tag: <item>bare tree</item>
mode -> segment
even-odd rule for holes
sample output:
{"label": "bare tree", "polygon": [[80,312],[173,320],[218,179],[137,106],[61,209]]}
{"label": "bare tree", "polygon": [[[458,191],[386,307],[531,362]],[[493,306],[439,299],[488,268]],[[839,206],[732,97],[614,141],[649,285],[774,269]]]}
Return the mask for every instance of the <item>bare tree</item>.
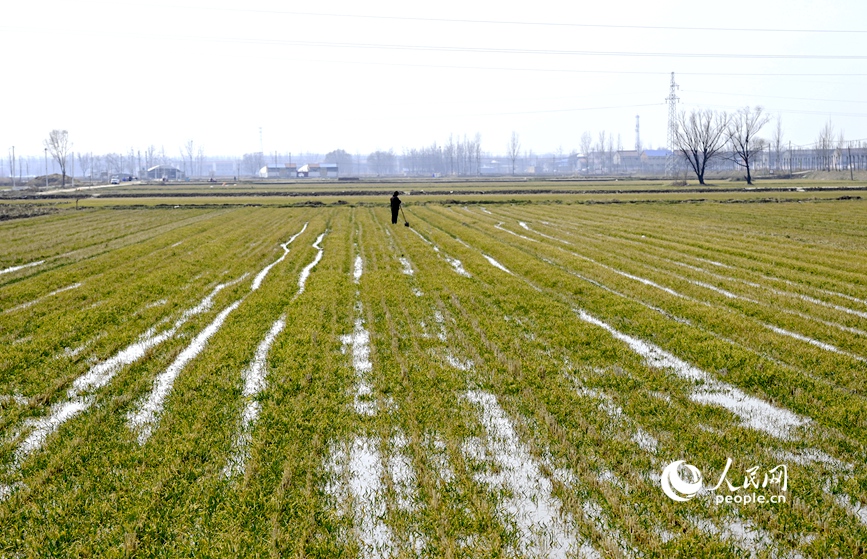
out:
{"label": "bare tree", "polygon": [[474,154],[476,166],[476,174],[481,176],[481,135],[477,132],[474,138]]}
{"label": "bare tree", "polygon": [[464,135],[464,141],[458,140],[455,146],[455,159],[456,165],[455,170],[456,174],[461,175],[465,174],[467,155],[466,137]]}
{"label": "bare tree", "polygon": [[13,182],[14,187],[15,171],[15,160],[14,151],[10,151],[8,154],[9,165],[10,173],[10,177]]}
{"label": "bare tree", "polygon": [[108,174],[120,174],[122,171],[123,156],[119,154],[113,153],[109,153],[104,156]]}
{"label": "bare tree", "polygon": [[90,178],[92,182],[94,175],[95,173],[98,180],[99,179],[105,164],[105,156],[95,155],[91,155],[91,173]]}
{"label": "bare tree", "polygon": [[65,130],[55,130],[51,131],[48,139],[44,141],[44,145],[49,151],[52,157],[58,164],[61,170],[62,180],[61,186],[65,186],[67,159],[69,151],[68,132]]}
{"label": "bare tree", "polygon": [[156,149],[154,145],[150,145],[145,151],[145,166],[147,170],[157,165],[156,160]]}
{"label": "bare tree", "polygon": [[444,148],[444,152],[448,162],[448,174],[455,174],[455,164],[456,146],[452,135],[450,134],[448,142]]}
{"label": "bare tree", "polygon": [[601,130],[598,134],[598,139],[597,143],[595,147],[596,152],[600,161],[601,168],[601,172],[605,173],[606,145],[606,132]]}
{"label": "bare tree", "polygon": [[766,114],[760,106],[756,106],[753,110],[747,107],[738,110],[729,121],[726,132],[731,149],[731,159],[738,165],[745,168],[747,184],[752,186],[751,165],[756,155],[760,155],[765,143],[756,137],[760,130],[770,119],[770,115]]}
{"label": "bare tree", "polygon": [[130,177],[134,176],[138,174],[136,170],[136,152],[131,146],[126,157],[126,168],[129,172]]}
{"label": "bare tree", "polygon": [[836,143],[836,147],[832,155],[832,159],[834,163],[835,170],[843,170],[842,166],[843,157],[842,152],[846,147],[846,143],[844,131],[840,130],[839,134],[838,134]]}
{"label": "bare tree", "polygon": [[370,154],[367,159],[367,162],[371,169],[378,175],[382,175],[391,174],[393,170],[395,159],[394,152],[390,149],[388,152],[379,150]]}
{"label": "bare tree", "polygon": [[404,149],[403,162],[409,173],[413,175],[434,175],[446,173],[448,168],[446,149],[437,145],[435,141],[432,145],[423,147],[419,149]]}
{"label": "bare tree", "polygon": [[775,156],[775,167],[778,171],[782,168],[781,165],[784,142],[783,130],[780,115],[777,115],[776,124],[772,136],[771,143]]}
{"label": "bare tree", "polygon": [[578,162],[578,152],[574,149],[572,149],[569,154],[568,159],[569,166],[571,175],[575,173]]}
{"label": "bare tree", "polygon": [[517,132],[513,131],[511,135],[509,143],[507,147],[508,156],[511,162],[511,171],[512,175],[515,175],[515,164],[520,152],[520,138]]}
{"label": "bare tree", "polygon": [[182,170],[185,176],[190,176],[191,173],[188,173],[187,168],[187,160],[184,153],[183,149],[182,148],[179,150],[180,154],[180,158],[183,168]]}
{"label": "bare tree", "polygon": [[592,136],[589,132],[585,131],[580,138],[580,142],[579,146],[585,159],[587,165],[586,172],[589,173],[590,159],[590,153],[592,149]]}
{"label": "bare tree", "polygon": [[92,166],[93,164],[91,155],[88,153],[83,153],[79,152],[77,156],[81,170],[86,176],[89,174],[92,180]]}
{"label": "bare tree", "polygon": [[834,127],[830,118],[820,131],[816,144],[817,152],[820,158],[820,166],[830,172],[831,152],[834,146],[834,138],[835,134]]}
{"label": "bare tree", "polygon": [[[187,176],[191,176],[195,174],[194,165],[194,145],[193,140],[188,140],[184,145],[184,152],[189,160],[190,168],[190,174]],[[184,155],[182,154],[182,160]]]}
{"label": "bare tree", "polygon": [[709,110],[697,111],[693,110],[688,115],[684,112],[680,113],[677,119],[674,142],[675,149],[681,153],[696,175],[701,185],[705,185],[704,178],[708,163],[717,156],[725,145],[726,133],[729,120],[728,115],[724,112],[719,113]]}
{"label": "bare tree", "polygon": [[264,156],[262,152],[243,154],[243,165],[250,175],[255,177],[260,169],[264,166]]}

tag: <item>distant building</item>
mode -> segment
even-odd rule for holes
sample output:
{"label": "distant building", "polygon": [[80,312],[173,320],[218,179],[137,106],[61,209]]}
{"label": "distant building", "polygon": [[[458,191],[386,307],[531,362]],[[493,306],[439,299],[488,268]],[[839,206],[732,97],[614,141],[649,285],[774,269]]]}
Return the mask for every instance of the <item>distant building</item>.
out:
{"label": "distant building", "polygon": [[178,168],[170,165],[157,165],[146,170],[146,177],[151,180],[160,180],[164,179],[169,180],[184,180],[184,173]]}
{"label": "distant building", "polygon": [[214,159],[205,162],[205,173],[212,177],[235,177],[240,174],[240,163],[234,159]]}
{"label": "distant building", "polygon": [[270,165],[263,166],[257,173],[258,178],[296,178],[295,164],[284,164],[284,166]]}
{"label": "distant building", "polygon": [[671,152],[666,149],[659,149],[657,150],[644,150],[641,155],[641,162],[642,172],[653,175],[665,175],[667,158]]}
{"label": "distant building", "polygon": [[320,176],[330,178],[338,178],[338,165],[335,163],[321,163],[320,166]]}
{"label": "distant building", "polygon": [[299,178],[338,178],[338,167],[336,163],[324,163],[320,164],[316,163],[310,163],[302,166],[297,169],[296,176]]}
{"label": "distant building", "polygon": [[616,152],[613,157],[613,163],[617,172],[624,173],[640,172],[642,167],[641,153],[636,150],[622,150]]}

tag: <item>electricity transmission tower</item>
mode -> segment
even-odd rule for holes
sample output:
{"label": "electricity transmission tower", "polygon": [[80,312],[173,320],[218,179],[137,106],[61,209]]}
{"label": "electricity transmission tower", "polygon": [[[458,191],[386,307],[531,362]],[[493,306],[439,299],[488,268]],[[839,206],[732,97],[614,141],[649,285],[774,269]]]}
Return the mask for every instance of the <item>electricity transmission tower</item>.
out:
{"label": "electricity transmission tower", "polygon": [[677,86],[674,76],[674,72],[671,73],[670,91],[669,96],[665,99],[668,103],[668,127],[667,140],[669,153],[666,160],[666,177],[672,177],[676,175],[677,171],[677,159],[675,155],[675,141],[677,126],[677,111],[676,106],[679,99],[676,94]]}

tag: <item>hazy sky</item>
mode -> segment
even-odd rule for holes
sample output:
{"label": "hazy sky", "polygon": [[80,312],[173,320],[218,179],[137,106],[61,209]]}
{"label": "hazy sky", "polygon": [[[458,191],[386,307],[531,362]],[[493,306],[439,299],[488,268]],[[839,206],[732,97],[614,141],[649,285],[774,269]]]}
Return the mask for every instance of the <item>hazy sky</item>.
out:
{"label": "hazy sky", "polygon": [[[207,155],[233,155],[260,150],[267,152],[325,152],[339,148],[362,155],[377,149],[401,149],[446,142],[450,134],[471,137],[480,132],[484,152],[504,153],[512,130],[520,135],[522,146],[538,153],[577,150],[582,132],[613,134],[627,150],[635,144],[635,115],[640,115],[642,144],[665,147],[669,74],[675,71],[681,110],[708,108],[731,111],[745,105],[760,105],[781,118],[787,142],[811,144],[828,118],[847,140],[867,140],[867,3],[863,0],[601,1],[482,1],[390,2],[381,0],[314,2],[254,0],[155,0],[4,0],[0,6],[0,50],[2,57],[0,147],[4,158],[11,145],[21,154],[40,154],[50,129],[68,129],[74,150],[102,153],[157,146],[175,157],[186,140],[204,146]],[[762,133],[770,138],[772,123]]]}

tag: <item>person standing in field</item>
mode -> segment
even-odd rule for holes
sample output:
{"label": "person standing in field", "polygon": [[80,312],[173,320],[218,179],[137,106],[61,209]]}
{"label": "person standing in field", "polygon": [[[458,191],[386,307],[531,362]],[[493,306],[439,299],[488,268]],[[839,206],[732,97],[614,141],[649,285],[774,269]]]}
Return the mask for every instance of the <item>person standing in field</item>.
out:
{"label": "person standing in field", "polygon": [[391,208],[392,224],[397,224],[399,211],[402,203],[399,197],[398,198],[399,192],[396,190],[390,200]]}

